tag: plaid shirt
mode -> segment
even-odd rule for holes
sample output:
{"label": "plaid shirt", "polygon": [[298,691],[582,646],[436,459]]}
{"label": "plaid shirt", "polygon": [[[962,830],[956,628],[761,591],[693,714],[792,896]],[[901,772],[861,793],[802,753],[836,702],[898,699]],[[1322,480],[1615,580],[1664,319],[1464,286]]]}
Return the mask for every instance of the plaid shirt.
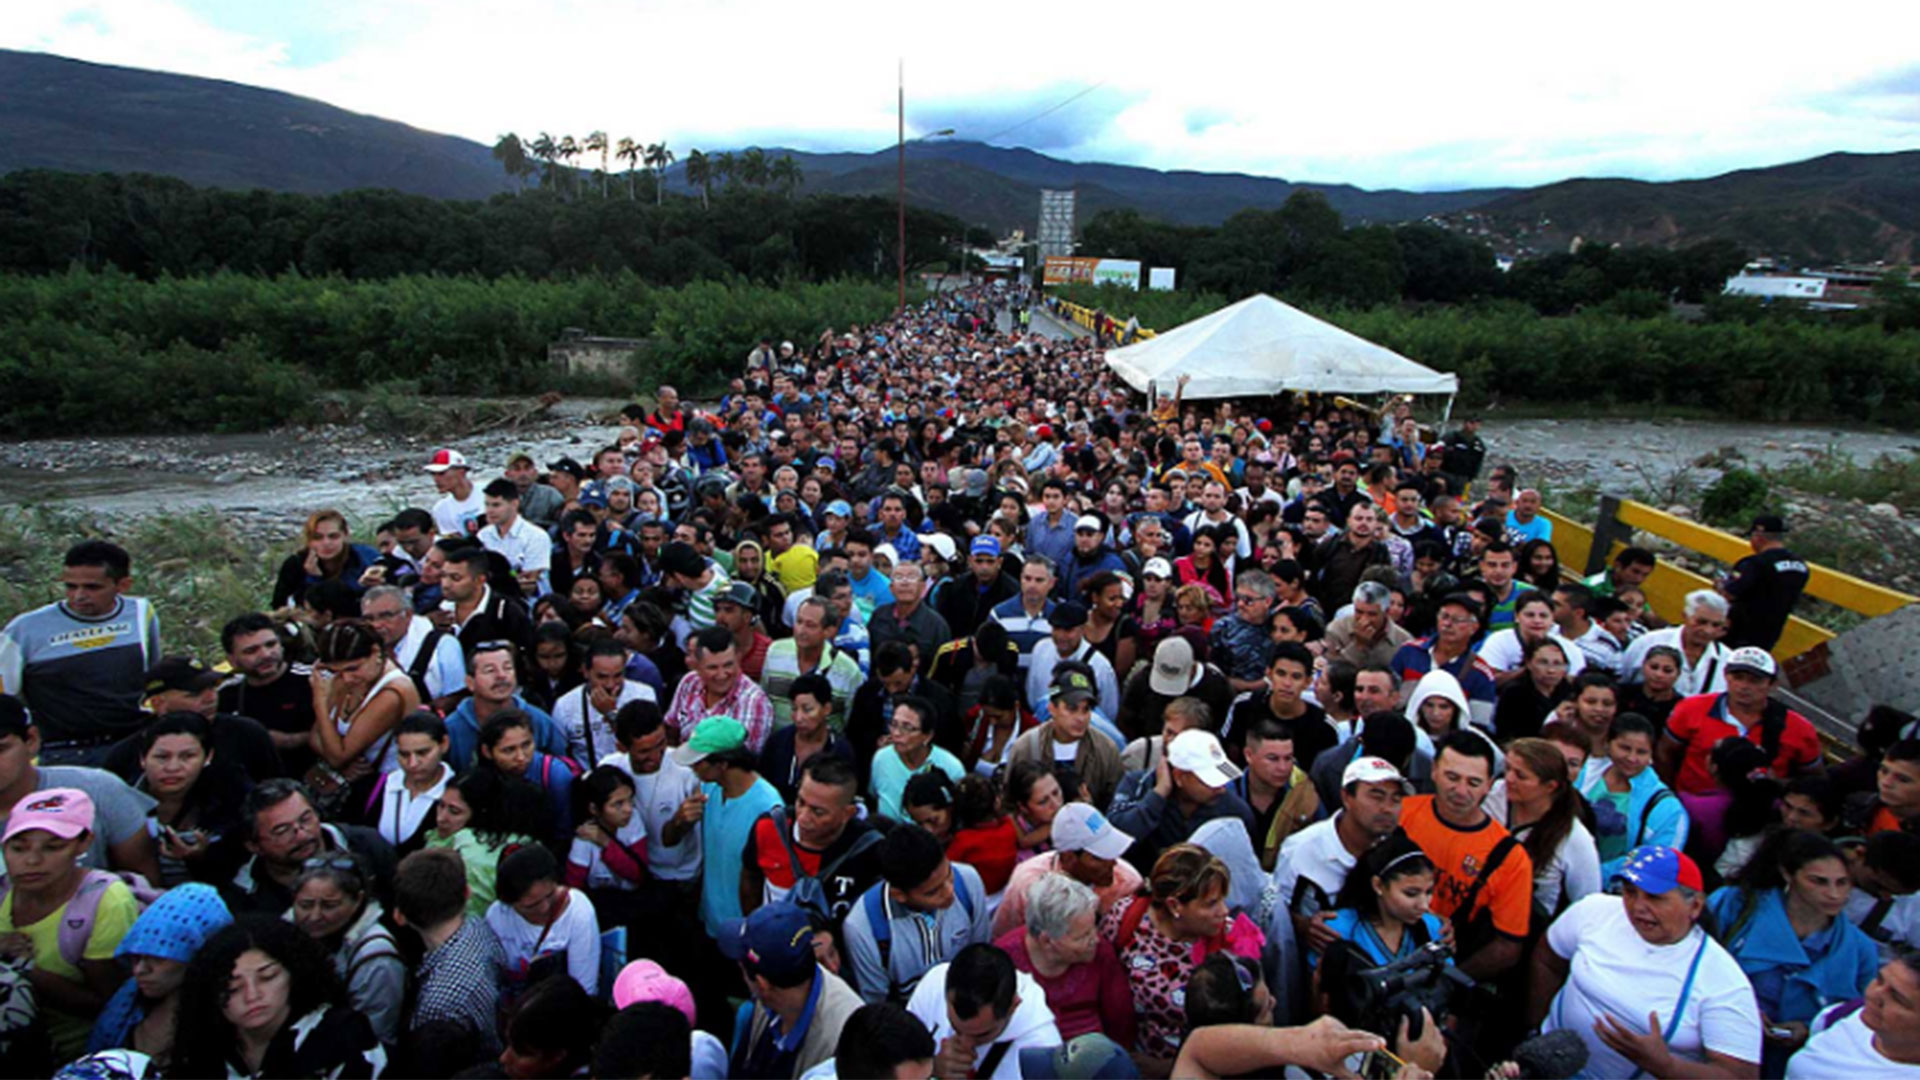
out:
{"label": "plaid shirt", "polygon": [[665,720],[679,731],[679,742],[687,742],[700,721],[712,716],[729,716],[741,722],[746,727],[748,748],[758,754],[773,728],[773,709],[771,700],[761,688],[743,674],[739,676],[733,689],[714,706],[708,708],[704,687],[698,672],[690,672],[680,681]]}
{"label": "plaid shirt", "polygon": [[501,1048],[496,1026],[496,1013],[506,956],[496,936],[483,920],[469,916],[449,940],[423,957],[416,972],[416,1005],[408,1027],[413,1031],[435,1021],[448,1020],[471,1026],[490,1055],[497,1055]]}

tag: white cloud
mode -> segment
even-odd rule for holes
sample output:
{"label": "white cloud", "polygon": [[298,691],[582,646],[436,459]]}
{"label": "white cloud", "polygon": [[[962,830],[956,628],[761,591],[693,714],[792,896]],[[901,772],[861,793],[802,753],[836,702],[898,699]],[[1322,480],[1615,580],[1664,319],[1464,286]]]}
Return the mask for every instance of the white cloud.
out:
{"label": "white cloud", "polygon": [[[1920,146],[1920,111],[1868,95],[1848,109],[1850,89],[1911,66],[1920,10],[1911,0],[1860,0],[1842,20],[1802,9],[1642,0],[1558,8],[1508,0],[1461,5],[1257,5],[1133,0],[1077,6],[988,1],[958,8],[863,1],[812,5],[753,0],[666,3],[653,0],[335,0],[324,18],[340,49],[303,49],[313,19],[289,19],[286,34],[238,32],[190,0],[47,0],[8,14],[0,45],[272,86],[420,126],[489,141],[501,131],[605,131],[685,147],[781,142],[811,149],[872,149],[893,139],[896,57],[906,56],[910,118],[941,108],[997,116],[994,101],[1055,99],[1096,82],[1104,89],[1007,139],[1047,138],[1040,149],[1075,158],[1418,188],[1547,182],[1571,175],[1695,176],[1837,150],[1882,151]],[[316,53],[333,58],[302,66],[288,57]]]}

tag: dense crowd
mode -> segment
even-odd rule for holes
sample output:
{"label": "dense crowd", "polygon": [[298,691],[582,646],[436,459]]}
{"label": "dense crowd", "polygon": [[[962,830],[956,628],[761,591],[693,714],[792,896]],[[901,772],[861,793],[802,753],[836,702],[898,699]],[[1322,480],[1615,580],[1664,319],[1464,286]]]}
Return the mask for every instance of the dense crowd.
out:
{"label": "dense crowd", "polygon": [[1186,379],[1139,396],[1107,370],[1099,344],[1032,334],[1036,296],[998,287],[944,295],[886,323],[755,348],[719,404],[697,411],[662,386],[589,461],[512,454],[498,473],[449,446],[423,464],[438,497],[356,539],[339,511],[316,510],[257,612],[234,612],[215,658],[171,649],[124,549],[85,539],[66,552],[62,601],[14,616],[0,636],[0,797],[7,881],[0,899],[0,1052],[11,1076],[1054,1077],[1279,1074],[1729,1077],[1920,1076],[1920,723],[1888,707],[1861,719],[1856,747],[1832,747],[1778,696],[1774,645],[1808,575],[1777,516],[1753,521],[1752,555],[1665,625],[1642,591],[1657,558],[1633,546],[1585,579],[1561,565],[1539,494],[1489,457],[1472,418],[1446,433],[1334,398],[1188,401]]}

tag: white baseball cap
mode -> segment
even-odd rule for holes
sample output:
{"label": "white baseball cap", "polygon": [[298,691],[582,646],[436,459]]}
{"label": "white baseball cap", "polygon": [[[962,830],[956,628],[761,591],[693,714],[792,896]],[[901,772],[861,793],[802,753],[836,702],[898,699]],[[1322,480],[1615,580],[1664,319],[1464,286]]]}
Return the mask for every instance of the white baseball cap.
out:
{"label": "white baseball cap", "polygon": [[1087,803],[1073,802],[1061,808],[1053,821],[1052,842],[1058,851],[1084,851],[1098,858],[1111,860],[1121,858],[1134,842],[1134,837],[1112,825],[1098,809]]}
{"label": "white baseball cap", "polygon": [[1156,648],[1149,674],[1149,687],[1154,693],[1173,696],[1184,695],[1191,686],[1195,662],[1192,644],[1179,634],[1162,640]]}
{"label": "white baseball cap", "polygon": [[1075,531],[1088,531],[1103,532],[1106,526],[1104,521],[1096,515],[1088,514],[1079,517],[1075,524]]}
{"label": "white baseball cap", "polygon": [[1391,782],[1399,784],[1405,794],[1413,794],[1413,786],[1394,765],[1382,758],[1369,756],[1357,758],[1347,765],[1342,775],[1342,787],[1358,783],[1376,783]]}
{"label": "white baseball cap", "polygon": [[1229,760],[1217,737],[1210,732],[1199,729],[1190,729],[1180,733],[1166,746],[1167,760],[1170,767],[1192,773],[1211,788],[1223,788],[1241,775],[1242,771]]}
{"label": "white baseball cap", "polygon": [[1172,565],[1164,558],[1156,556],[1146,561],[1142,569],[1143,577],[1148,576],[1171,579],[1173,575]]}
{"label": "white baseball cap", "polygon": [[1732,651],[1725,664],[1726,670],[1730,672],[1737,669],[1753,672],[1771,679],[1777,676],[1778,670],[1776,662],[1770,654],[1761,648],[1750,646],[1745,646]]}

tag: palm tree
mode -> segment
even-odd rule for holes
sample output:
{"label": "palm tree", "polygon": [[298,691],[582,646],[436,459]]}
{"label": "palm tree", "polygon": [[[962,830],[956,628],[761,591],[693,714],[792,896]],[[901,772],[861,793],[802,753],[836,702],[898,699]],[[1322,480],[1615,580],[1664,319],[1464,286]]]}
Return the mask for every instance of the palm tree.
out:
{"label": "palm tree", "polygon": [[626,174],[628,182],[630,202],[635,198],[633,173],[643,153],[642,146],[630,137],[623,137],[619,141],[615,156],[627,164]]}
{"label": "palm tree", "polygon": [[600,173],[603,200],[608,196],[608,174],[609,170],[608,153],[609,146],[608,137],[604,131],[596,130],[587,136],[581,148],[586,152],[598,151],[603,158]]}
{"label": "palm tree", "polygon": [[733,152],[722,152],[714,157],[712,163],[712,171],[724,180],[730,189],[738,179],[738,162]]}
{"label": "palm tree", "polygon": [[516,134],[508,133],[499,137],[492,150],[492,157],[501,163],[504,172],[519,183],[518,191],[524,191],[524,178],[529,168],[527,149]]}
{"label": "palm tree", "polygon": [[548,133],[542,132],[531,146],[532,155],[542,163],[542,189],[557,189],[556,176],[556,163],[559,157],[559,143]]}
{"label": "palm tree", "polygon": [[769,176],[769,168],[765,153],[760,148],[750,148],[743,155],[740,164],[741,180],[749,185],[761,186],[767,183]]}
{"label": "palm tree", "polygon": [[656,172],[656,200],[657,206],[663,202],[666,169],[676,157],[664,142],[660,142],[646,146],[645,153],[646,164]]}
{"label": "palm tree", "polygon": [[703,210],[710,206],[710,189],[713,177],[711,161],[706,154],[696,148],[689,152],[685,162],[685,172],[688,183],[699,187],[701,191]]}
{"label": "palm tree", "polygon": [[781,188],[784,195],[790,200],[794,191],[802,181],[803,175],[801,168],[789,154],[784,154],[772,164],[769,171],[772,181]]}
{"label": "palm tree", "polygon": [[564,135],[555,149],[557,156],[567,164],[567,170],[565,174],[567,184],[577,190],[578,178],[577,174],[572,167],[572,161],[581,154],[582,150],[580,145],[572,135]]}

